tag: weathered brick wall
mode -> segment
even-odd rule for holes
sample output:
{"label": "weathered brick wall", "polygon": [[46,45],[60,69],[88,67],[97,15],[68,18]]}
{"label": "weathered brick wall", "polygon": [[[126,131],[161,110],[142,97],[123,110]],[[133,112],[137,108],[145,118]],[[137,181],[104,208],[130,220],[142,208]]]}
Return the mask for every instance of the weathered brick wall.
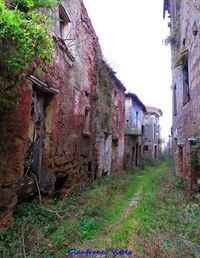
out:
{"label": "weathered brick wall", "polygon": [[[173,112],[173,149],[175,161],[175,167],[176,171],[185,181],[190,191],[192,191],[198,188],[197,180],[200,176],[199,171],[191,166],[191,156],[192,144],[191,139],[194,139],[198,137],[200,132],[200,126],[199,105],[200,101],[199,97],[200,87],[200,43],[199,30],[196,36],[192,32],[195,21],[198,31],[200,26],[200,18],[199,14],[200,10],[200,5],[199,1],[191,0],[182,0],[177,7],[174,2],[171,6],[172,23],[171,28],[172,32],[177,27],[179,32],[177,36],[176,46],[173,41],[171,42],[172,52],[172,78],[173,100],[173,110],[177,109],[177,112]],[[188,50],[188,64],[189,86],[190,100],[187,104],[183,105],[184,96],[183,95],[183,66],[184,58],[180,56],[184,50]],[[176,100],[173,99],[176,94]]]}
{"label": "weathered brick wall", "polygon": [[115,84],[113,88],[112,97],[112,105],[113,109],[112,114],[112,172],[118,172],[123,170],[124,166],[124,133],[125,123],[124,119],[125,113],[125,95],[124,93],[126,89],[123,86],[120,81],[119,82],[115,76],[114,75],[115,83]]}
{"label": "weathered brick wall", "polygon": [[[67,195],[85,185],[87,181],[101,175],[111,173],[112,153],[112,115],[113,111],[112,98],[113,90],[117,85],[108,67],[103,60],[99,43],[84,6],[82,0],[70,0],[62,2],[71,22],[70,38],[74,38],[71,45],[61,39],[59,23],[59,9],[57,8],[52,12],[55,22],[49,32],[54,38],[54,59],[49,66],[43,66],[39,74],[37,69],[38,63],[33,63],[27,72],[29,76],[33,74],[40,84],[45,83],[47,89],[53,88],[55,94],[44,93],[37,88],[34,81],[26,78],[28,77],[24,74],[13,90],[19,97],[18,105],[15,110],[7,110],[5,114],[0,114],[0,154],[0,227],[12,221],[12,211],[17,202],[30,195],[37,194],[37,190],[34,173],[30,168],[25,170],[25,159],[27,146],[30,142],[30,135],[33,131],[31,121],[33,107],[32,96],[35,91],[39,94],[40,98],[44,98],[44,131],[42,135],[42,158],[40,180],[39,184],[42,193],[58,196]],[[121,122],[124,114],[123,105],[123,96],[124,92],[120,90],[119,109]],[[119,150],[119,168],[122,169],[123,151],[123,146]],[[123,133],[119,133],[119,142],[123,145]],[[121,127],[124,123],[120,122]]]}

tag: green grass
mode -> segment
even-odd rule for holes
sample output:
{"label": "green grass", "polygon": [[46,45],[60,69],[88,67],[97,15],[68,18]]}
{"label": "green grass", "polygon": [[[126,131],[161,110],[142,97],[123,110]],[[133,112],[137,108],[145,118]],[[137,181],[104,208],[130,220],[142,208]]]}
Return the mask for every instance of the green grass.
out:
{"label": "green grass", "polygon": [[199,243],[200,229],[200,207],[197,198],[189,196],[186,196],[180,179],[173,175],[169,169],[165,171],[161,171],[152,177],[146,177],[143,184],[144,188],[140,202],[132,212],[131,215],[137,222],[137,226],[135,228],[135,233],[137,236],[137,243],[138,247],[136,249],[138,254],[142,254],[146,257],[192,257],[200,257],[199,253],[200,249]]}
{"label": "green grass", "polygon": [[[140,170],[129,167],[127,171],[116,175],[99,178],[83,191],[73,195],[69,199],[57,202],[39,204],[37,200],[19,205],[15,212],[15,221],[8,229],[0,231],[0,257],[24,257],[24,252],[29,257],[65,257],[68,249],[73,248],[80,250],[90,249],[125,248],[133,251],[137,257],[197,257],[198,236],[200,235],[198,224],[199,213],[198,198],[194,199],[190,197],[185,196],[181,181],[170,172],[168,161],[164,160],[161,162],[157,162],[153,167]],[[140,198],[138,204],[129,208],[127,216],[124,215],[130,201],[139,190]]]}
{"label": "green grass", "polygon": [[93,182],[91,186],[79,193],[75,194],[68,199],[55,203],[50,204],[46,203],[40,205],[38,201],[34,200],[29,203],[23,203],[18,206],[15,212],[15,222],[5,231],[0,231],[0,257],[23,257],[24,248],[28,257],[35,257],[53,255],[57,257],[63,257],[67,249],[77,243],[81,243],[95,237],[102,228],[116,220],[120,215],[122,209],[127,202],[126,200],[131,197],[137,184],[136,182],[131,188],[132,183],[137,176],[135,173],[121,173],[116,175],[100,178]]}

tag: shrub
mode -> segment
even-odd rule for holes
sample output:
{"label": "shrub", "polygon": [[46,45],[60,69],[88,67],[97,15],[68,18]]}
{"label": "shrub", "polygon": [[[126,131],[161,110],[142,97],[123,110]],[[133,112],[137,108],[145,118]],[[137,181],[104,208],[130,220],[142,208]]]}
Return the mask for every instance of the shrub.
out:
{"label": "shrub", "polygon": [[1,71],[0,75],[6,77],[12,77],[17,75],[22,70],[26,69],[31,64],[33,57],[36,57],[43,61],[47,62],[51,60],[52,55],[53,43],[52,39],[47,35],[47,29],[51,22],[49,17],[37,7],[50,8],[55,4],[55,0],[13,0],[8,7],[3,0],[0,0],[0,52],[1,58],[0,63]]}

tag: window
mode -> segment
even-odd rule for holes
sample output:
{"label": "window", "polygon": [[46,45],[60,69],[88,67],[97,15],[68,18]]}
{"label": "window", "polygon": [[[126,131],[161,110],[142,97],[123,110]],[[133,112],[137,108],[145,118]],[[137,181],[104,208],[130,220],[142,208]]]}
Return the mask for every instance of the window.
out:
{"label": "window", "polygon": [[145,132],[145,128],[144,125],[142,125],[141,129],[143,136]]}
{"label": "window", "polygon": [[188,64],[188,56],[187,54],[184,58],[182,66],[183,83],[183,106],[185,106],[190,100],[189,84],[189,79]]}
{"label": "window", "polygon": [[145,127],[145,140],[149,139],[149,128],[147,124]]}
{"label": "window", "polygon": [[66,39],[67,35],[68,37],[69,30],[69,26],[70,20],[66,12],[64,7],[61,4],[59,7],[59,14],[60,30],[60,37],[64,39]]}
{"label": "window", "polygon": [[156,138],[156,130],[157,132],[156,124],[154,124],[153,139],[155,140]]}
{"label": "window", "polygon": [[144,151],[148,151],[148,145],[145,145],[144,147]]}
{"label": "window", "polygon": [[138,128],[138,111],[136,111],[136,128]]}
{"label": "window", "polygon": [[177,102],[176,89],[176,84],[173,89],[173,114],[174,116],[177,115]]}
{"label": "window", "polygon": [[90,129],[90,108],[91,107],[87,106],[85,108],[85,131],[89,133]]}

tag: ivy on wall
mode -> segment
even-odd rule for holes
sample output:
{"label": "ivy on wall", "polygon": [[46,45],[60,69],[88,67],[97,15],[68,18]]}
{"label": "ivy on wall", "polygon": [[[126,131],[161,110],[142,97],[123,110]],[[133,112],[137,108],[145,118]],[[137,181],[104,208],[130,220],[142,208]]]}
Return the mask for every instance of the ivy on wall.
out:
{"label": "ivy on wall", "polygon": [[[51,21],[47,14],[48,9],[51,8],[58,3],[58,0],[0,0],[0,113],[10,108],[14,108],[17,104],[17,92],[11,92],[10,89],[12,89],[19,75],[29,67],[33,62],[35,60],[40,63],[47,64],[51,59],[53,55],[53,39],[49,36],[47,31]],[[37,70],[39,68],[38,64]]]}
{"label": "ivy on wall", "polygon": [[50,8],[54,5],[56,0],[18,0],[8,1],[0,0],[0,57],[1,55],[0,64],[0,75],[7,78],[12,78],[17,75],[18,75],[21,70],[28,68],[32,61],[33,57],[36,57],[45,62],[50,61],[52,56],[53,43],[52,38],[48,35],[47,30],[51,22],[50,18],[44,13],[44,8]]}
{"label": "ivy on wall", "polygon": [[102,58],[98,56],[97,52],[95,57],[94,76],[94,85],[95,85],[93,98],[94,96],[94,100],[101,108],[102,112],[99,114],[100,116],[101,125],[106,128],[108,128],[110,124],[111,115],[110,113],[110,109],[113,105],[114,104],[112,100],[112,91],[114,87],[114,83],[112,77],[112,75],[114,72],[106,62]]}
{"label": "ivy on wall", "polygon": [[139,128],[130,129],[132,128],[126,127],[125,130],[125,134],[131,136],[139,136],[140,134],[139,130],[137,129]]}

